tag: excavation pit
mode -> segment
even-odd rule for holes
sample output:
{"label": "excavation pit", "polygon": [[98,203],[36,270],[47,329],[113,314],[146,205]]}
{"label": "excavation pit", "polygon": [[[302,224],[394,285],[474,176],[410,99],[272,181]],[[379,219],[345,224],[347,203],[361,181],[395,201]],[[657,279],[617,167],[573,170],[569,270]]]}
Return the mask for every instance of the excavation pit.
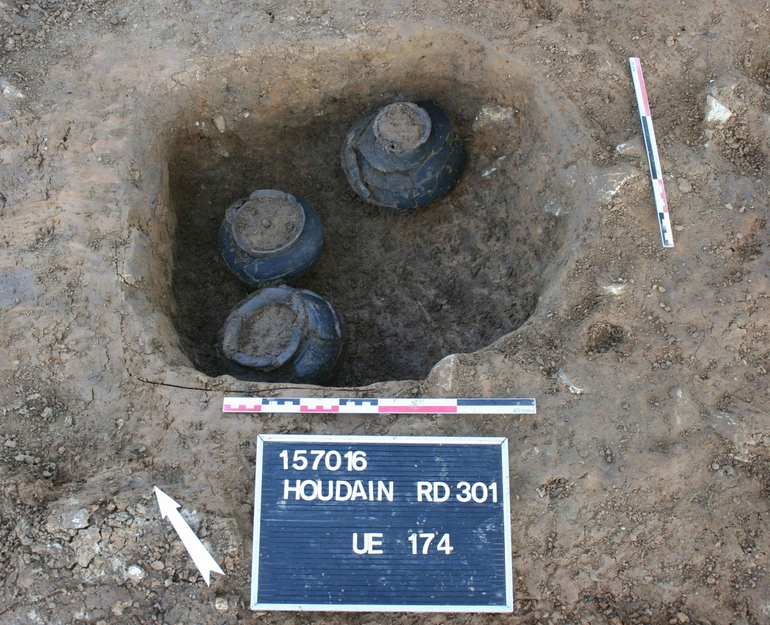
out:
{"label": "excavation pit", "polygon": [[[313,291],[332,302],[348,332],[347,360],[330,385],[359,386],[381,381],[425,378],[436,363],[451,353],[478,351],[521,326],[532,315],[565,238],[564,219],[544,209],[549,203],[568,204],[550,184],[556,167],[566,167],[575,160],[568,134],[578,132],[566,122],[566,132],[550,123],[552,98],[534,87],[512,60],[462,34],[448,33],[429,41],[423,34],[380,49],[332,46],[295,56],[290,63],[264,59],[259,76],[243,72],[248,63],[219,69],[217,83],[199,85],[193,93],[206,113],[179,114],[168,133],[167,219],[157,221],[172,241],[166,257],[172,268],[162,300],[167,302],[171,324],[163,327],[166,358],[212,377],[223,374],[217,348],[221,328],[231,309],[251,291],[228,270],[220,255],[217,233],[228,205],[258,189],[278,189],[302,198],[315,207],[325,228],[325,246],[316,267],[291,285]],[[468,152],[468,165],[452,194],[422,210],[406,213],[367,204],[353,193],[340,164],[340,149],[351,124],[368,108],[399,101],[434,101],[453,120]]]}

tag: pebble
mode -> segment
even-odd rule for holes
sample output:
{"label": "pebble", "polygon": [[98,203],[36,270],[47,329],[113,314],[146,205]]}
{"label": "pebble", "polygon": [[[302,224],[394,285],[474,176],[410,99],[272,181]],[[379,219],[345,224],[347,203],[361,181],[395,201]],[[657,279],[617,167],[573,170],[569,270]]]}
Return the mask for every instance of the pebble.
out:
{"label": "pebble", "polygon": [[164,570],[165,566],[163,562],[159,560],[154,561],[150,564],[151,568],[157,571]]}
{"label": "pebble", "polygon": [[229,605],[227,599],[220,597],[215,599],[214,605],[216,609],[220,612],[225,612],[229,609]]}
{"label": "pebble", "polygon": [[79,508],[79,509],[67,511],[60,514],[54,514],[47,520],[46,529],[50,534],[65,533],[69,530],[77,530],[86,528],[90,525],[89,520],[90,514],[87,508]]}
{"label": "pebble", "polygon": [[690,620],[688,616],[681,612],[677,613],[677,620],[682,624],[688,623]]}
{"label": "pebble", "polygon": [[668,47],[672,47],[674,46],[676,41],[674,37],[672,36],[668,36],[665,42],[667,46]]}
{"label": "pebble", "polygon": [[640,137],[635,137],[624,143],[617,145],[615,151],[619,154],[629,156],[645,157],[645,147]]}
{"label": "pebble", "polygon": [[720,465],[717,463],[713,463],[711,466],[711,467],[714,471],[718,471],[720,469]]}
{"label": "pebble", "polygon": [[708,94],[706,105],[706,122],[709,123],[715,122],[721,124],[727,121],[732,116],[732,112],[720,102]]}
{"label": "pebble", "polygon": [[216,127],[220,133],[224,133],[226,129],[226,125],[225,118],[221,115],[219,115],[215,117],[214,116],[213,121]]}
{"label": "pebble", "polygon": [[147,573],[143,568],[137,565],[130,565],[127,570],[127,575],[134,583],[138,583],[146,577]]}
{"label": "pebble", "polygon": [[5,447],[10,448],[15,448],[17,445],[16,441],[12,440],[6,440],[5,443]]}
{"label": "pebble", "polygon": [[733,467],[729,465],[727,465],[723,467],[723,469],[724,473],[729,476],[733,475],[735,471]]}
{"label": "pebble", "polygon": [[689,193],[693,190],[691,185],[689,181],[681,177],[678,181],[678,187],[681,193]]}

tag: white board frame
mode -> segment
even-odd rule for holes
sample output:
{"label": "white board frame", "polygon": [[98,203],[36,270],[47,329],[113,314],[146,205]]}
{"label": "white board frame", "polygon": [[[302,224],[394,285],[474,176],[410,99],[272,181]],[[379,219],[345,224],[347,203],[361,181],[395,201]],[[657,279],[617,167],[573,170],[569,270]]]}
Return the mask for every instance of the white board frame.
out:
{"label": "white board frame", "polygon": [[[257,437],[253,535],[252,550],[252,576],[250,609],[256,611],[308,611],[353,612],[492,613],[510,613],[514,610],[510,493],[508,442],[507,437],[445,437],[423,436],[369,436],[347,435],[291,435],[261,434]],[[497,606],[437,605],[325,604],[289,604],[259,603],[258,598],[262,473],[265,442],[369,444],[452,444],[501,445],[503,509],[504,523],[506,604]]]}

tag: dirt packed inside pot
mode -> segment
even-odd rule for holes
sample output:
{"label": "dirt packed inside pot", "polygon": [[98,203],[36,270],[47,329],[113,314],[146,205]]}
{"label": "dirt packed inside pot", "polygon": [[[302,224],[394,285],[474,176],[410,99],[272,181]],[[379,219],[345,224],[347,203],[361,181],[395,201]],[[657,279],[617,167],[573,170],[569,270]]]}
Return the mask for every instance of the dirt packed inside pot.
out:
{"label": "dirt packed inside pot", "polygon": [[296,322],[297,314],[289,307],[279,303],[271,303],[244,320],[238,340],[238,349],[248,355],[260,358],[271,357],[278,357],[288,348]]}
{"label": "dirt packed inside pot", "polygon": [[235,220],[235,233],[239,241],[248,249],[258,251],[267,251],[279,249],[294,240],[300,231],[302,223],[302,215],[301,208],[293,201],[287,198],[267,196],[248,200],[241,207]]}
{"label": "dirt packed inside pot", "polygon": [[[499,92],[500,79],[471,72],[467,81],[456,80],[455,57],[437,58],[432,67],[445,69],[429,76],[404,73],[397,59],[379,74],[363,76],[351,71],[355,58],[326,65],[320,95],[294,90],[284,101],[277,93],[260,101],[259,110],[236,116],[225,132],[211,124],[188,122],[172,143],[169,161],[170,205],[175,214],[172,285],[175,313],[172,317],[183,350],[196,369],[214,377],[222,373],[215,349],[223,322],[233,307],[250,292],[230,273],[220,257],[217,232],[228,205],[260,188],[287,192],[315,206],[325,230],[325,245],[319,261],[310,273],[290,285],[314,291],[332,303],[348,332],[348,350],[344,366],[329,385],[358,386],[380,381],[424,378],[438,361],[452,353],[477,351],[517,328],[531,316],[544,283],[544,272],[559,249],[563,233],[558,217],[545,209],[543,181],[554,164],[540,135],[542,111],[530,118],[532,102],[516,80],[510,80],[510,92]],[[357,117],[373,107],[407,101],[432,101],[448,113],[470,156],[461,180],[450,195],[422,210],[405,212],[372,206],[355,195],[340,165],[340,151],[346,134]],[[470,69],[475,54],[483,57],[485,50],[461,51]],[[414,126],[398,108],[394,119],[409,130]],[[500,62],[507,77],[512,69],[506,60]],[[291,70],[302,76],[301,60]],[[285,79],[274,84],[287,90]]]}
{"label": "dirt packed inside pot", "polygon": [[383,143],[386,148],[394,152],[401,153],[414,149],[422,143],[425,135],[430,130],[430,122],[426,115],[420,115],[415,106],[405,103],[393,103],[385,108],[376,118],[375,123],[378,140]]}

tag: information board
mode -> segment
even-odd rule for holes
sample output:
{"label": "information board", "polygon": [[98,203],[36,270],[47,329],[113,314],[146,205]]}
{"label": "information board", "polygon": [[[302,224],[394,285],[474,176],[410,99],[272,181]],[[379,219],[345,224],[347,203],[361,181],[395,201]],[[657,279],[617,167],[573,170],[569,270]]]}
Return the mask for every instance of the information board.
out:
{"label": "information board", "polygon": [[259,435],[257,443],[251,608],[255,610],[397,611],[408,612],[509,612],[513,610],[513,586],[507,439],[496,438]]}

